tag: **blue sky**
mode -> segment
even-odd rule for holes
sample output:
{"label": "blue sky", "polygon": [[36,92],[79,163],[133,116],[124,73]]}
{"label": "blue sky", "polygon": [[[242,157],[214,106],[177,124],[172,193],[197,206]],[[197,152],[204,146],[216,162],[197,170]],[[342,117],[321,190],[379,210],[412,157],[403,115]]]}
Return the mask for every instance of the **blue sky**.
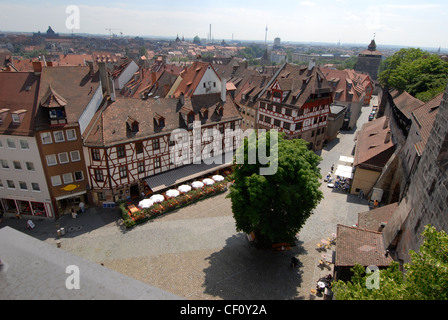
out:
{"label": "blue sky", "polygon": [[425,1],[421,0],[393,1],[380,0],[372,1],[330,0],[278,0],[274,1],[250,0],[203,1],[195,0],[152,1],[130,0],[126,2],[97,0],[87,1],[82,0],[36,1],[23,0],[18,2],[0,0],[0,31],[38,31],[45,32],[50,24],[57,33],[72,32],[66,28],[66,20],[70,17],[66,12],[67,5],[76,5],[79,9],[80,29],[73,32],[109,34],[108,28],[112,28],[114,33],[132,36],[142,35],[181,36],[192,38],[197,35],[207,39],[211,23],[214,40],[230,39],[255,40],[264,41],[266,24],[268,27],[268,41],[272,41],[275,37],[280,37],[283,41],[349,43],[369,43],[375,33],[377,44],[425,47],[448,48],[448,28],[446,24],[448,17],[448,2],[441,0]]}

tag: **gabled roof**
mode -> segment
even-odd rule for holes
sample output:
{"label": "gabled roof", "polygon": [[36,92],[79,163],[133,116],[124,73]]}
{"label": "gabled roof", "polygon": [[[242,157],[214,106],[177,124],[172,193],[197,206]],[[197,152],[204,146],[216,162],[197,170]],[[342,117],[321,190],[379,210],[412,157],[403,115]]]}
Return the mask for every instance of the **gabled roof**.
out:
{"label": "gabled roof", "polygon": [[[150,98],[145,100],[134,98],[120,98],[113,102],[102,111],[98,111],[85,131],[84,142],[86,146],[111,146],[126,143],[137,140],[149,139],[153,136],[169,133],[176,129],[181,128],[180,118],[192,113],[198,115],[202,113],[206,110],[209,110],[209,119],[203,121],[204,125],[215,123],[222,121],[236,120],[241,118],[237,109],[232,99],[228,95],[225,103],[222,102],[219,94],[202,95],[190,98],[184,98],[184,104],[181,103],[180,99],[172,98],[162,98],[156,99]],[[129,116],[139,123],[139,131],[135,134],[131,136],[127,135],[125,123]],[[154,117],[165,119],[163,128],[154,127]],[[223,106],[223,117],[214,117],[214,110]],[[199,116],[195,120],[200,121]]]}
{"label": "gabled roof", "polygon": [[43,107],[51,108],[58,107],[63,107],[67,105],[67,101],[54,90],[51,85],[48,85],[47,93],[44,95],[40,101],[40,105]]}
{"label": "gabled roof", "polygon": [[[61,104],[65,104],[65,112],[68,123],[76,123],[79,119],[98,88],[100,86],[99,71],[91,75],[89,66],[67,66],[63,67],[43,67],[42,70],[38,102],[45,101],[45,98],[50,96],[53,97],[52,103],[56,101]],[[48,111],[43,108],[38,107],[36,115],[36,125],[49,125],[48,120]],[[49,87],[52,88],[49,94]]]}
{"label": "gabled roof", "polygon": [[[37,104],[37,100],[39,88],[39,76],[35,76],[33,72],[0,72],[0,109],[6,112],[6,116],[0,124],[0,133],[5,134],[31,136],[34,131],[34,117]],[[12,118],[11,114],[15,112],[20,112],[24,115],[19,124],[12,124]],[[22,113],[24,109],[27,113]]]}
{"label": "gabled roof", "polygon": [[182,80],[174,93],[174,97],[178,98],[182,92],[185,97],[191,97],[195,91],[205,73],[209,67],[213,70],[220,80],[221,79],[214,69],[210,63],[195,61],[188,69],[181,73]]}
{"label": "gabled roof", "polygon": [[286,63],[285,63],[282,69],[279,70],[273,78],[270,86],[264,92],[260,98],[271,100],[271,86],[277,81],[282,91],[299,92],[298,100],[296,95],[289,94],[283,102],[285,104],[298,107],[299,108],[303,106],[309,98],[311,94],[324,93],[331,93],[331,88],[324,76],[319,67],[315,66],[311,68],[307,66],[298,66]]}
{"label": "gabled roof", "polygon": [[[394,151],[394,144],[390,136],[390,129],[388,124],[388,120],[385,116],[364,124],[358,135],[354,158],[354,167],[361,166],[370,167],[371,169],[380,170],[384,167]],[[389,137],[389,139],[385,138]]]}
{"label": "gabled roof", "polygon": [[[357,102],[362,101],[362,98],[365,93],[366,89],[369,84],[371,85],[370,79],[368,75],[362,74],[350,69],[341,70],[333,69],[321,68],[322,71],[333,90],[333,98],[335,101],[348,102]],[[350,100],[349,94],[353,95]]]}

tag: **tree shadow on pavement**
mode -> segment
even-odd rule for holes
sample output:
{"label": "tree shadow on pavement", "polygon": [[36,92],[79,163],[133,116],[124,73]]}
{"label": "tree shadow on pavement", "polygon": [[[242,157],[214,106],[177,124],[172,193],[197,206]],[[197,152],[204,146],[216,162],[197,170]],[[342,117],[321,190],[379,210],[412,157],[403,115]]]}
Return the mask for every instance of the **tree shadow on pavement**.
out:
{"label": "tree shadow on pavement", "polygon": [[[241,233],[226,239],[226,246],[221,250],[212,254],[208,257],[209,267],[203,270],[205,275],[204,285],[204,293],[225,300],[279,300],[304,299],[296,296],[302,283],[302,265],[299,255],[307,254],[300,242],[289,250],[279,251],[256,248],[254,244],[248,241],[246,235]],[[291,267],[291,256],[295,256],[300,260],[295,268]]]}

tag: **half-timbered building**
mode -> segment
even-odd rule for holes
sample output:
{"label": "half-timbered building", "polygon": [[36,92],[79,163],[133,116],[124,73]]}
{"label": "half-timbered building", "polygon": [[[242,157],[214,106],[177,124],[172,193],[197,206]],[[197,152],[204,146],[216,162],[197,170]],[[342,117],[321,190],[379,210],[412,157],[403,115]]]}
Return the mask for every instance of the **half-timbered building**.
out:
{"label": "half-timbered building", "polygon": [[137,197],[166,188],[229,165],[231,162],[222,161],[221,155],[229,151],[232,155],[239,143],[232,134],[240,129],[241,117],[231,97],[223,93],[200,95],[187,98],[182,95],[178,98],[155,99],[119,98],[98,112],[84,134],[84,144],[89,180],[94,201],[99,205],[109,202]]}
{"label": "half-timbered building", "polygon": [[309,66],[297,66],[286,63],[280,68],[266,86],[259,96],[258,117],[258,129],[276,129],[285,133],[287,139],[302,139],[309,142],[310,149],[315,150],[319,150],[322,148],[327,127],[327,119],[330,112],[330,106],[332,102],[331,88],[317,65],[311,60]]}

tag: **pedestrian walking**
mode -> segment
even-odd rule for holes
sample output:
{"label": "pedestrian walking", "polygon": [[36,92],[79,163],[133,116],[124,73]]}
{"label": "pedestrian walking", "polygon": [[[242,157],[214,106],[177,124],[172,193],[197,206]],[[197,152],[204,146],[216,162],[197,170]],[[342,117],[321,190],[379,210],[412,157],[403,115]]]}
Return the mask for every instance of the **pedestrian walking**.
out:
{"label": "pedestrian walking", "polygon": [[82,201],[79,203],[79,207],[82,213],[86,212],[85,211],[85,205]]}
{"label": "pedestrian walking", "polygon": [[292,256],[291,259],[291,268],[295,269],[294,268],[298,265],[298,259],[294,256]]}
{"label": "pedestrian walking", "polygon": [[71,214],[73,219],[76,219],[77,215],[74,208],[72,206],[71,210]]}
{"label": "pedestrian walking", "polygon": [[333,173],[334,169],[334,163],[331,167],[331,173]]}

